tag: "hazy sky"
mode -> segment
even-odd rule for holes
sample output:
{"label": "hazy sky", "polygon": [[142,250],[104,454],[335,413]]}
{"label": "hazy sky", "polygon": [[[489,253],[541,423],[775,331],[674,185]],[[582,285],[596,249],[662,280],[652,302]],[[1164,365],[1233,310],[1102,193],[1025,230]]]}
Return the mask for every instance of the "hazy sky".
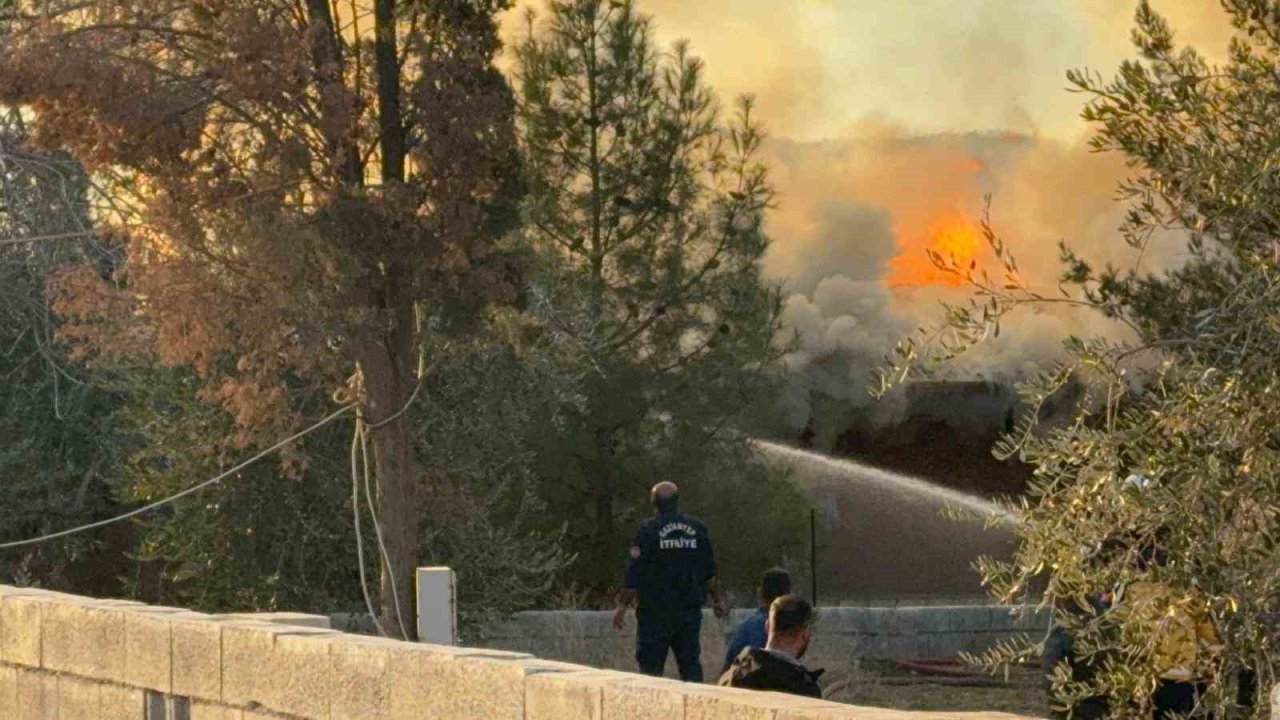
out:
{"label": "hazy sky", "polygon": [[[1129,37],[1134,0],[638,0],[641,8],[655,17],[660,41],[686,38],[706,61],[709,80],[726,99],[743,91],[757,94],[764,119],[775,134],[806,140],[843,136],[867,118],[901,125],[917,133],[1002,129],[1064,137],[1080,134],[1079,97],[1066,92],[1065,70],[1087,66],[1109,73],[1132,52]],[[1156,8],[1171,19],[1181,38],[1209,51],[1221,51],[1228,27],[1216,0],[1156,0]]]}

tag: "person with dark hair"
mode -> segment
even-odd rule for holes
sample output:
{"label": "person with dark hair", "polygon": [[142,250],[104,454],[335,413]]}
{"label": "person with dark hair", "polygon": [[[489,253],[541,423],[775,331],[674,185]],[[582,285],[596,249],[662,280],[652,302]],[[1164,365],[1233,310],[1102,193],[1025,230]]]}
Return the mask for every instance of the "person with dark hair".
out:
{"label": "person with dark hair", "polygon": [[781,692],[817,698],[822,696],[818,680],[824,671],[807,669],[801,662],[811,642],[815,611],[807,601],[796,595],[785,595],[774,600],[770,607],[767,623],[767,640],[764,648],[750,647],[744,648],[718,682],[722,686]]}
{"label": "person with dark hair", "polygon": [[700,637],[703,607],[710,593],[717,618],[727,617],[728,610],[717,576],[716,561],[707,529],[698,519],[678,512],[678,487],[672,482],[660,482],[652,488],[650,495],[656,514],[639,525],[629,552],[630,557],[613,622],[615,629],[622,630],[627,610],[635,603],[637,623],[636,659],[641,673],[656,676],[663,676],[668,652],[675,655],[681,679],[688,682],[703,682]]}
{"label": "person with dark hair", "polygon": [[764,573],[758,591],[759,606],[757,611],[739,625],[735,630],[728,645],[722,672],[727,671],[735,658],[747,647],[764,647],[767,641],[766,625],[771,604],[777,598],[791,593],[792,583],[790,574],[782,568],[772,568]]}

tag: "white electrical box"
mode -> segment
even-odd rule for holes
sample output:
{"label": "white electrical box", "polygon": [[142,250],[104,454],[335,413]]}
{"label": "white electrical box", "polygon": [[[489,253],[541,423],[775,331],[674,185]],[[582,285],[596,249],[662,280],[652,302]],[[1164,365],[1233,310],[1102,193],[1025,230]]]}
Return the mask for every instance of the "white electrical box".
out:
{"label": "white electrical box", "polygon": [[456,599],[455,576],[449,567],[423,567],[417,569],[416,582],[417,617],[418,642],[442,645],[457,645]]}

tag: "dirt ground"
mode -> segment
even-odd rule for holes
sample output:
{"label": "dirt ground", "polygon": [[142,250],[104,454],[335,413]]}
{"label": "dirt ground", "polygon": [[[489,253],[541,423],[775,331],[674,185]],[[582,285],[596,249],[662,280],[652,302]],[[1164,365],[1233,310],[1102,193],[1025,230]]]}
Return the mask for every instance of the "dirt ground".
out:
{"label": "dirt ground", "polygon": [[826,699],[851,704],[904,710],[977,712],[982,711],[1003,712],[1042,718],[1047,716],[1048,706],[1040,674],[1032,668],[1015,668],[1006,683],[1002,677],[953,678],[922,675],[903,670],[886,661],[862,661],[851,669],[831,678],[826,683]]}

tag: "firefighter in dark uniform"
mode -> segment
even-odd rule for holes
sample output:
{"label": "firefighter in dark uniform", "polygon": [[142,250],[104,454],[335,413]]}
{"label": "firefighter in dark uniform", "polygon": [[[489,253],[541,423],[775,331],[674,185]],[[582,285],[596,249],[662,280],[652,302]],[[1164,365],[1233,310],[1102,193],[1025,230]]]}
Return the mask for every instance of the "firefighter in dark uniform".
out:
{"label": "firefighter in dark uniform", "polygon": [[727,617],[728,611],[718,579],[715,557],[706,528],[698,519],[678,512],[678,489],[674,483],[664,481],[654,486],[649,497],[657,514],[639,525],[632,544],[624,582],[614,619],[614,627],[621,631],[627,610],[636,601],[637,632],[636,659],[642,674],[663,676],[668,650],[675,655],[681,679],[688,682],[702,682],[703,676],[700,660],[700,635],[703,607],[710,592],[717,618]]}

